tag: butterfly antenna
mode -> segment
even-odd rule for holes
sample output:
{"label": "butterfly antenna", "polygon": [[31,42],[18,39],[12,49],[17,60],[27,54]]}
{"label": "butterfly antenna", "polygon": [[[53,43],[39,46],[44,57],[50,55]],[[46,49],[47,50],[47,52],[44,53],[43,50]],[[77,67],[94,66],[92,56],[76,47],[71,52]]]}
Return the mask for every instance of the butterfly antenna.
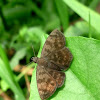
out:
{"label": "butterfly antenna", "polygon": [[35,57],[36,57],[33,45],[32,46],[33,52]]}

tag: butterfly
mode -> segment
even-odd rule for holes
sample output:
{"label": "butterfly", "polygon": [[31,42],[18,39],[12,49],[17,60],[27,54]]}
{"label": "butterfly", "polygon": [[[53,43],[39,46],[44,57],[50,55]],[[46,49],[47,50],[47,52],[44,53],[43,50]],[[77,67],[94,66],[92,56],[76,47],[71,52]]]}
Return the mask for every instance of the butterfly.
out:
{"label": "butterfly", "polygon": [[57,88],[61,87],[64,83],[65,77],[65,73],[61,71],[68,69],[68,67],[69,67],[73,57],[71,53],[67,47],[65,45],[66,41],[64,35],[59,30],[55,29],[55,30],[51,32],[46,41],[44,45],[41,53],[41,57],[40,58],[36,57],[32,57],[33,62],[37,63],[38,64],[36,70],[36,74],[37,86],[38,90],[41,100],[44,100],[48,98],[53,95]]}

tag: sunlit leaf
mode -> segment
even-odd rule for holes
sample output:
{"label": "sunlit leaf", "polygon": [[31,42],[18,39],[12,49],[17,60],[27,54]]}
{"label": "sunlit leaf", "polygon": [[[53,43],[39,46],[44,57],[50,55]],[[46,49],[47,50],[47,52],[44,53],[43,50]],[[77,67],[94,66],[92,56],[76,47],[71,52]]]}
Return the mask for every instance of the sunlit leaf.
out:
{"label": "sunlit leaf", "polygon": [[[47,100],[62,100],[62,98],[66,99],[67,100],[78,100],[76,99],[83,100],[99,100],[100,98],[99,94],[100,92],[100,84],[99,86],[100,76],[99,78],[100,74],[100,42],[99,40],[91,39],[93,38],[76,37],[66,37],[67,45],[71,52],[73,56],[73,60],[71,65],[68,71],[65,72],[66,76],[66,80],[64,86],[58,89],[57,90],[51,98]],[[40,99],[37,88],[36,81],[36,69],[35,69],[32,76],[31,87],[31,89],[30,100],[34,100],[35,99],[40,100]]]}

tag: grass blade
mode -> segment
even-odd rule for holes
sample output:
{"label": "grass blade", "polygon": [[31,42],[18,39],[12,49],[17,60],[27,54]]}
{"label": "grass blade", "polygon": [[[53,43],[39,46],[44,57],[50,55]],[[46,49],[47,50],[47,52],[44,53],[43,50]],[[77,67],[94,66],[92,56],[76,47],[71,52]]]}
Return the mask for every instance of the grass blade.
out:
{"label": "grass blade", "polygon": [[89,11],[91,15],[91,24],[100,34],[100,26],[99,28],[100,24],[100,15],[87,7],[75,0],[62,0],[72,9],[80,16],[89,23]]}
{"label": "grass blade", "polygon": [[56,7],[58,11],[61,21],[62,25],[64,29],[64,32],[66,30],[69,24],[68,10],[67,6],[65,4],[62,0],[55,0]]}
{"label": "grass blade", "polygon": [[0,76],[4,81],[5,79],[5,81],[13,92],[14,92],[16,100],[25,100],[25,98],[20,87],[16,81],[14,75],[13,74],[10,66],[7,58],[4,51],[1,46],[0,44]]}

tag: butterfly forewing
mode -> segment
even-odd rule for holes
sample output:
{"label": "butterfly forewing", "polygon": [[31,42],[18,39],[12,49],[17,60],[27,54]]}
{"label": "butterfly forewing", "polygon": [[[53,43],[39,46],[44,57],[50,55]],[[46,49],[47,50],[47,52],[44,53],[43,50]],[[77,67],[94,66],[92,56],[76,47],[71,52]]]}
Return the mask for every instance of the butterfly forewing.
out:
{"label": "butterfly forewing", "polygon": [[47,58],[49,62],[51,62],[59,67],[60,70],[64,70],[68,68],[70,64],[70,62],[71,62],[73,57],[72,56],[72,55],[69,50],[69,49],[65,47],[57,51],[52,52],[49,56],[48,54],[48,58]]}
{"label": "butterfly forewing", "polygon": [[44,100],[51,96],[55,91],[57,87],[57,84],[54,78],[49,74],[47,70],[45,70],[44,66],[39,66],[38,64],[37,69],[36,75],[37,79],[37,85],[39,93],[41,99]]}
{"label": "butterfly forewing", "polygon": [[50,35],[48,37],[44,45],[42,50],[41,57],[48,57],[49,54],[57,50],[62,49],[65,45],[65,38],[63,34],[59,31],[56,29],[57,30],[52,31]]}

